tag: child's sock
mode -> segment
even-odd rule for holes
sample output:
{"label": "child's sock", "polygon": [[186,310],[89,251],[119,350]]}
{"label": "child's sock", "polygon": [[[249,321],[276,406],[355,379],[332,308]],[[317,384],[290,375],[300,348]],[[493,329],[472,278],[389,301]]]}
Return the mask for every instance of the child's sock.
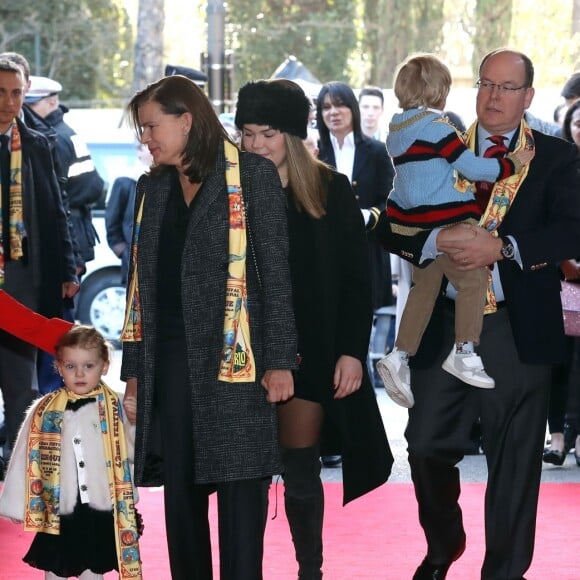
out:
{"label": "child's sock", "polygon": [[474,353],[474,345],[472,341],[468,341],[464,342],[456,342],[455,344],[456,350],[456,354],[461,355],[469,355]]}
{"label": "child's sock", "polygon": [[409,355],[410,356],[408,352],[401,350],[396,351],[398,352],[400,358],[403,363],[408,364],[409,359]]}

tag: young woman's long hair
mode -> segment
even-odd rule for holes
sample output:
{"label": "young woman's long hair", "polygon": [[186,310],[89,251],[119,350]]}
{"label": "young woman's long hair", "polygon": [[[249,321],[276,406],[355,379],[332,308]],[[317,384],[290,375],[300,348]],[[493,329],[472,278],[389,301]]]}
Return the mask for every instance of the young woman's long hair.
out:
{"label": "young woman's long hair", "polygon": [[288,171],[288,183],[292,198],[298,209],[304,211],[311,216],[317,219],[326,214],[327,189],[332,176],[332,170],[324,163],[315,158],[307,149],[300,137],[284,132]]}
{"label": "young woman's long hair", "polygon": [[[192,80],[180,75],[173,75],[161,79],[135,94],[129,103],[127,109],[130,121],[140,141],[142,132],[139,122],[139,108],[147,102],[152,101],[158,103],[165,114],[179,116],[189,112],[192,116],[192,125],[182,155],[182,162],[190,182],[195,183],[201,183],[214,170],[216,157],[224,140],[232,141],[227,132],[221,124],[209,100],[200,88]],[[165,169],[161,167],[152,167],[151,173],[155,174]]]}

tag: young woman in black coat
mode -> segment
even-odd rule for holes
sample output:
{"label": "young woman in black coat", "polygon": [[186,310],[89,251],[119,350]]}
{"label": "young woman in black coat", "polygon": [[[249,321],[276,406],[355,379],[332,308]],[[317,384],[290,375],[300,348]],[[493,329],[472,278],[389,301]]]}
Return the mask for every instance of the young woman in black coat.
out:
{"label": "young woman in black coat", "polygon": [[299,578],[318,579],[322,574],[322,528],[324,501],[320,472],[321,439],[330,445],[324,452],[341,453],[343,460],[344,504],[386,482],[393,462],[366,366],[366,359],[372,320],[372,307],[368,249],[363,219],[347,178],[313,157],[304,146],[310,103],[300,87],[288,79],[250,82],[239,91],[235,124],[242,130],[242,148],[269,159],[275,164],[287,196],[290,248],[290,266],[300,365],[295,375],[294,398],[278,406],[279,438],[284,466],[285,506],[299,565]]}

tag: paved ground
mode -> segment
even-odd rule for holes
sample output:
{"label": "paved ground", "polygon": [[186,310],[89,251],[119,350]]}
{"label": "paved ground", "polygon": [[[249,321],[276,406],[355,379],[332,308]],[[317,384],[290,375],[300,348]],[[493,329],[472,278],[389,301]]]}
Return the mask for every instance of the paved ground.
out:
{"label": "paved ground", "polygon": [[[406,452],[406,443],[403,436],[407,415],[407,411],[390,400],[383,389],[375,389],[379,406],[395,460],[391,476],[389,482],[410,482],[410,476]],[[580,482],[580,468],[576,464],[573,454],[569,454],[564,465],[560,467],[544,464],[542,475],[542,482]],[[475,456],[466,456],[460,465],[462,481],[467,482],[481,482],[486,480],[487,474],[484,454]],[[125,385],[119,379],[120,360],[121,356],[120,351],[114,351],[112,358],[112,364],[106,379],[109,385],[119,391],[123,391]],[[341,481],[342,473],[340,468],[323,468],[323,481]],[[2,411],[0,407],[0,422],[2,419]]]}

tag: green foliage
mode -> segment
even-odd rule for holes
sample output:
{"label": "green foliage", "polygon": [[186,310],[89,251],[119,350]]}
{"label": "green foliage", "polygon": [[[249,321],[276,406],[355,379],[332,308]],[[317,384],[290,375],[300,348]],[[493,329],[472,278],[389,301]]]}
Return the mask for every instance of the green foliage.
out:
{"label": "green foliage", "polygon": [[349,57],[356,49],[355,3],[350,0],[303,0],[299,2],[288,0],[232,0],[228,5],[226,37],[229,49],[235,50],[236,89],[249,80],[270,77],[277,67],[290,55],[294,55],[305,64],[312,73],[322,81],[335,80],[349,81]]}
{"label": "green foliage", "polygon": [[442,38],[444,0],[365,0],[366,12],[365,17],[367,34],[366,51],[371,61],[371,66],[367,82],[384,87],[391,87],[396,67],[410,54],[416,52],[439,52],[441,48]]}
{"label": "green foliage", "polygon": [[477,73],[482,57],[491,50],[500,47],[507,46],[509,41],[512,22],[513,0],[477,0],[475,8],[474,25],[477,32],[473,39],[473,53],[472,62],[474,78],[477,78]]}
{"label": "green foliage", "polygon": [[61,0],[57,2],[48,2],[41,0],[30,0],[21,4],[1,0],[0,5],[0,51],[17,51],[29,60],[32,74],[47,76],[59,81],[63,86],[62,101],[73,106],[85,101],[92,101],[92,104],[109,104],[111,99],[121,99],[128,93],[132,71],[129,63],[132,58],[132,34],[127,14],[120,0]]}
{"label": "green foliage", "polygon": [[566,80],[577,68],[578,57],[580,53],[580,34],[576,33],[572,34],[572,3],[542,2],[532,7],[524,0],[514,0],[514,15],[510,43],[529,56],[534,63],[535,71],[535,87],[563,86]]}

